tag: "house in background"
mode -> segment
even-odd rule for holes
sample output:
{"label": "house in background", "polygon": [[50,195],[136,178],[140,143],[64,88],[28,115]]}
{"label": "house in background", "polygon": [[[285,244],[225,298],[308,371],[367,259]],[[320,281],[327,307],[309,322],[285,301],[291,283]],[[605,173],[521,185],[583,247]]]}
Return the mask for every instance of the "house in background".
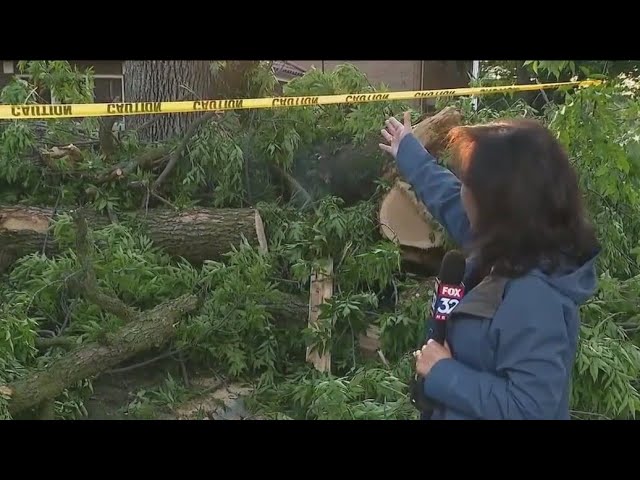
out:
{"label": "house in background", "polygon": [[[379,85],[383,83],[392,91],[399,91],[406,90],[410,91],[467,87],[473,75],[473,60],[465,61],[402,60],[295,60],[291,61],[274,61],[273,68],[277,78],[282,82],[303,75],[305,71],[314,68],[324,72],[331,71],[341,64],[349,63],[355,66],[366,75],[373,85]],[[416,102],[415,108],[428,109],[435,104],[435,99],[424,99]]]}
{"label": "house in background", "polygon": [[[70,61],[71,65],[83,70],[92,67],[94,74],[94,88],[95,102],[99,103],[108,102],[117,97],[124,98],[123,65],[123,61]],[[6,61],[1,61],[0,80],[0,88],[4,87],[12,77],[16,76],[28,79],[28,75],[21,75],[17,66],[18,61]],[[44,98],[49,102],[52,98]]]}
{"label": "house in background", "polygon": [[[351,63],[367,75],[372,84],[377,85],[384,82],[391,90],[420,90],[467,87],[472,71],[472,61],[395,60],[302,60],[286,61],[273,61],[273,70],[280,83],[285,83],[304,74],[310,67],[330,72],[340,64]],[[127,100],[124,89],[123,60],[109,61],[96,60],[94,61],[71,61],[70,63],[81,69],[93,67],[95,83],[95,102],[109,102],[118,97],[123,101]],[[1,61],[0,80],[0,88],[7,84],[10,79],[19,72],[16,61]],[[420,100],[422,109],[427,109],[435,103],[433,99]]]}
{"label": "house in background", "polygon": [[415,90],[468,87],[473,61],[441,61],[419,60],[296,60],[289,63],[297,66],[302,69],[316,68],[325,71],[331,71],[341,64],[348,63],[352,64],[367,75],[372,84],[384,83],[392,90]]}

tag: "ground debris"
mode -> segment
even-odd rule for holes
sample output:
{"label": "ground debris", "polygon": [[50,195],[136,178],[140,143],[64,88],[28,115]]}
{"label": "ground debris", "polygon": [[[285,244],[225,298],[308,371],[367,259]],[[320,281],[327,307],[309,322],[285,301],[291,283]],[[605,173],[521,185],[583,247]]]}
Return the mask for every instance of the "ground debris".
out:
{"label": "ground debris", "polygon": [[216,379],[199,379],[197,386],[205,389],[209,391],[189,400],[175,408],[174,412],[178,420],[193,420],[197,419],[210,420],[237,420],[258,419],[247,411],[243,399],[253,391],[250,387],[235,383],[227,384],[223,383]]}

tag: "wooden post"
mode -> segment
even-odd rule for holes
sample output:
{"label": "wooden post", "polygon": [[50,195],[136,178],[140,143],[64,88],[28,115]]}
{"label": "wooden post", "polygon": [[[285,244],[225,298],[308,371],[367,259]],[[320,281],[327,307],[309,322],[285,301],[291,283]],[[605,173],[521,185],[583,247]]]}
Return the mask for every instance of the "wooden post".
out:
{"label": "wooden post", "polygon": [[[318,322],[319,312],[320,305],[330,298],[333,293],[333,261],[330,257],[323,264],[320,270],[312,271],[310,286],[309,316],[308,323],[310,327]],[[314,349],[307,347],[306,360],[314,365],[317,370],[321,372],[331,372],[331,354],[328,350],[322,355]]]}
{"label": "wooden post", "polygon": [[374,325],[370,325],[367,329],[365,333],[359,335],[358,339],[360,350],[364,355],[365,357],[372,358],[376,357],[381,348],[380,335],[380,328]]}

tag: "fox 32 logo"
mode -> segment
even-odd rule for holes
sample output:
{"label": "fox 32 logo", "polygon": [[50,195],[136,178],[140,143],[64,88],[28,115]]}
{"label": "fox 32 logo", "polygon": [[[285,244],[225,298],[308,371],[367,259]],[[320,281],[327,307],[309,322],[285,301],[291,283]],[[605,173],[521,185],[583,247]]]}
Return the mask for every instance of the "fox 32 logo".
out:
{"label": "fox 32 logo", "polygon": [[433,299],[432,306],[433,315],[436,320],[446,320],[453,310],[460,302],[464,293],[464,288],[458,285],[454,286],[439,284],[437,288],[437,292]]}

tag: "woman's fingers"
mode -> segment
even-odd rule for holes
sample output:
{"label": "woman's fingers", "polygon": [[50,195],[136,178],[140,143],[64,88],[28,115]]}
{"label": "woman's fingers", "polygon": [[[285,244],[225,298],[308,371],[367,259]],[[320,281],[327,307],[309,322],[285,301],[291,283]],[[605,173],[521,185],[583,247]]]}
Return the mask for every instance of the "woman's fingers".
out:
{"label": "woman's fingers", "polygon": [[[380,130],[383,137],[390,145],[383,144],[379,144],[379,147],[384,151],[394,154],[394,149],[393,145],[395,141],[396,145],[404,135],[407,130],[411,132],[411,117],[409,112],[404,112],[404,125],[398,121],[395,117],[388,118],[385,122],[385,129]],[[397,150],[397,144],[395,147]]]}
{"label": "woman's fingers", "polygon": [[392,154],[393,152],[393,150],[391,146],[390,145],[382,144],[380,142],[379,147],[384,151]]}
{"label": "woman's fingers", "polygon": [[410,112],[406,111],[408,112],[404,112],[404,126],[405,128],[410,130],[412,128],[411,121],[411,116]]}
{"label": "woman's fingers", "polygon": [[399,131],[402,130],[403,126],[395,117],[390,117],[388,121],[388,124],[391,124],[395,130],[395,131]]}
{"label": "woman's fingers", "polygon": [[397,133],[397,128],[393,123],[392,125],[391,119],[387,119],[385,122],[386,130],[393,136],[395,136],[398,132]]}
{"label": "woman's fingers", "polygon": [[405,112],[403,117],[404,125],[398,121],[395,117],[391,117],[385,122],[390,132],[395,136],[396,133],[404,128],[407,129],[412,129],[411,119],[411,115],[409,111]]}

